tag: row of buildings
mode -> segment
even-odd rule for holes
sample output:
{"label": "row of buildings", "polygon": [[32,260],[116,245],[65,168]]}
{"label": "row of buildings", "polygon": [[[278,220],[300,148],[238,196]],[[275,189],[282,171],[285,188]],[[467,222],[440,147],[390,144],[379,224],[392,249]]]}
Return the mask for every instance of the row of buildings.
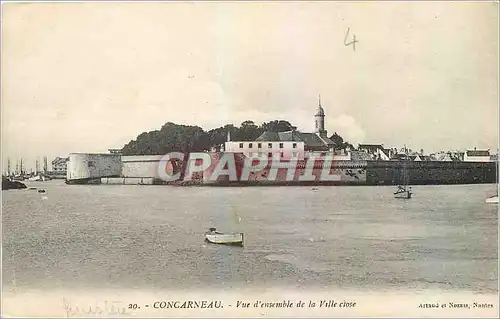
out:
{"label": "row of buildings", "polygon": [[[250,157],[266,155],[271,158],[277,154],[284,160],[295,158],[299,160],[306,159],[312,152],[330,152],[334,154],[333,159],[338,160],[354,161],[359,160],[394,161],[400,160],[419,161],[434,161],[489,162],[497,160],[497,155],[492,155],[489,150],[479,150],[475,148],[462,152],[445,151],[432,154],[424,154],[423,149],[418,152],[414,152],[406,147],[401,149],[384,147],[384,144],[358,144],[357,148],[341,148],[329,138],[325,126],[325,112],[319,99],[317,111],[314,115],[315,131],[311,133],[301,132],[297,130],[282,132],[275,132],[267,131],[263,133],[254,141],[232,141],[229,131],[226,143],[213,148],[212,151],[220,150],[227,152],[242,153],[246,156]],[[68,157],[59,157],[52,161],[53,171],[60,173],[66,173]],[[110,154],[121,155],[121,149],[109,149]]]}
{"label": "row of buildings", "polygon": [[373,160],[383,160],[387,161],[392,160],[402,160],[404,159],[412,161],[439,161],[452,162],[450,161],[459,162],[489,162],[497,160],[497,154],[490,154],[490,150],[479,150],[475,148],[467,151],[444,151],[428,154],[424,154],[423,151],[415,152],[405,148],[398,150],[395,148],[384,148],[383,144],[359,144],[358,149],[354,152],[364,152],[366,159]]}
{"label": "row of buildings", "polygon": [[267,155],[271,157],[277,154],[284,159],[296,158],[300,160],[306,158],[313,152],[334,152],[334,160],[380,160],[384,161],[399,160],[422,161],[453,161],[476,162],[488,162],[497,160],[497,155],[490,154],[490,150],[477,150],[476,148],[462,152],[441,152],[425,155],[422,150],[419,152],[414,152],[406,148],[401,149],[393,148],[387,148],[382,144],[358,144],[357,149],[340,149],[332,140],[327,137],[327,132],[325,128],[325,112],[319,99],[318,109],[314,116],[315,128],[315,133],[306,133],[295,130],[284,132],[265,132],[254,141],[232,141],[228,132],[227,140],[221,147],[222,151],[243,153],[248,157]]}

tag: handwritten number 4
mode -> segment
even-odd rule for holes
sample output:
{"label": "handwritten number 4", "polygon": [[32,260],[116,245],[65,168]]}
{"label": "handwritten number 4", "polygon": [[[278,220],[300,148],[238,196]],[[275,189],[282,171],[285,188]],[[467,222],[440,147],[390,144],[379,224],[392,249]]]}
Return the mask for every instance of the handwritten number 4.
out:
{"label": "handwritten number 4", "polygon": [[353,40],[351,42],[347,43],[346,42],[349,36],[349,34],[350,28],[348,28],[346,33],[344,41],[344,45],[347,46],[352,45],[353,47],[354,52],[355,50],[355,44],[360,41],[358,41],[357,42],[356,37],[357,36],[353,35]]}

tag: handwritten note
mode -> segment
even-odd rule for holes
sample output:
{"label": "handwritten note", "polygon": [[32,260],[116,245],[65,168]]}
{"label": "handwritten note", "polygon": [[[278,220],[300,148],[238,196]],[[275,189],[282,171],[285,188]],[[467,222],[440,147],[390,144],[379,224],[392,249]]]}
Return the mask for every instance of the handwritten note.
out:
{"label": "handwritten note", "polygon": [[91,304],[85,305],[81,305],[73,304],[67,299],[63,297],[62,301],[64,310],[67,318],[73,317],[90,316],[126,316],[132,314],[126,311],[126,307],[122,305],[122,301],[109,301],[105,300],[101,302],[98,301]]}
{"label": "handwritten note", "polygon": [[349,36],[350,28],[348,28],[346,33],[345,36],[344,41],[344,45],[347,46],[351,45],[353,46],[353,50],[355,51],[356,43],[360,42],[357,39],[356,41],[356,36],[357,35],[353,34],[353,40],[351,42],[347,43],[347,40]]}

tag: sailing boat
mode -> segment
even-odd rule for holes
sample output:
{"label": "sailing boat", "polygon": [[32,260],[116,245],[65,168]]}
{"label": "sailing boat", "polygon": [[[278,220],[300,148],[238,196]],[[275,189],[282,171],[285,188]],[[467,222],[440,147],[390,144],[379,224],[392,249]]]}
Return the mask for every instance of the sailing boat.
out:
{"label": "sailing boat", "polygon": [[410,157],[406,156],[406,160],[403,164],[403,185],[398,185],[398,189],[397,190],[394,194],[395,198],[404,199],[410,199],[412,194],[411,189],[412,188],[408,186],[408,182],[409,178],[408,175],[407,162],[409,158]]}

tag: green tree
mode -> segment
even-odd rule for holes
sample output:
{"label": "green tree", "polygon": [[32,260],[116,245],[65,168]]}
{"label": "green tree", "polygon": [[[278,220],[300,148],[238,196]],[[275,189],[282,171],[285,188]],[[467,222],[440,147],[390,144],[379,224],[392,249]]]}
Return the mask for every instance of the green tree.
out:
{"label": "green tree", "polygon": [[[282,132],[297,129],[287,121],[283,120],[277,120],[268,122],[261,125],[257,126],[254,121],[246,120],[238,127],[231,124],[205,131],[200,127],[196,126],[180,125],[170,122],[163,125],[160,130],[155,130],[139,134],[136,139],[129,142],[122,149],[123,155],[159,155],[174,151],[185,152],[194,152],[207,151],[214,147],[216,148],[226,141],[228,132],[230,133],[232,141],[253,141],[265,131]],[[342,148],[350,144],[346,142],[336,133],[330,138]]]}
{"label": "green tree", "polygon": [[257,126],[253,121],[247,120],[242,123],[239,129],[238,136],[240,141],[252,141],[254,140],[262,134],[264,130],[260,127]]}
{"label": "green tree", "polygon": [[345,149],[349,147],[349,148],[354,149],[353,145],[343,140],[343,138],[335,132],[330,138],[334,143],[335,141],[335,149]]}
{"label": "green tree", "polygon": [[291,125],[290,122],[283,120],[276,120],[272,121],[263,123],[261,127],[262,127],[263,131],[278,132],[282,132],[294,130],[296,129],[296,127]]}

